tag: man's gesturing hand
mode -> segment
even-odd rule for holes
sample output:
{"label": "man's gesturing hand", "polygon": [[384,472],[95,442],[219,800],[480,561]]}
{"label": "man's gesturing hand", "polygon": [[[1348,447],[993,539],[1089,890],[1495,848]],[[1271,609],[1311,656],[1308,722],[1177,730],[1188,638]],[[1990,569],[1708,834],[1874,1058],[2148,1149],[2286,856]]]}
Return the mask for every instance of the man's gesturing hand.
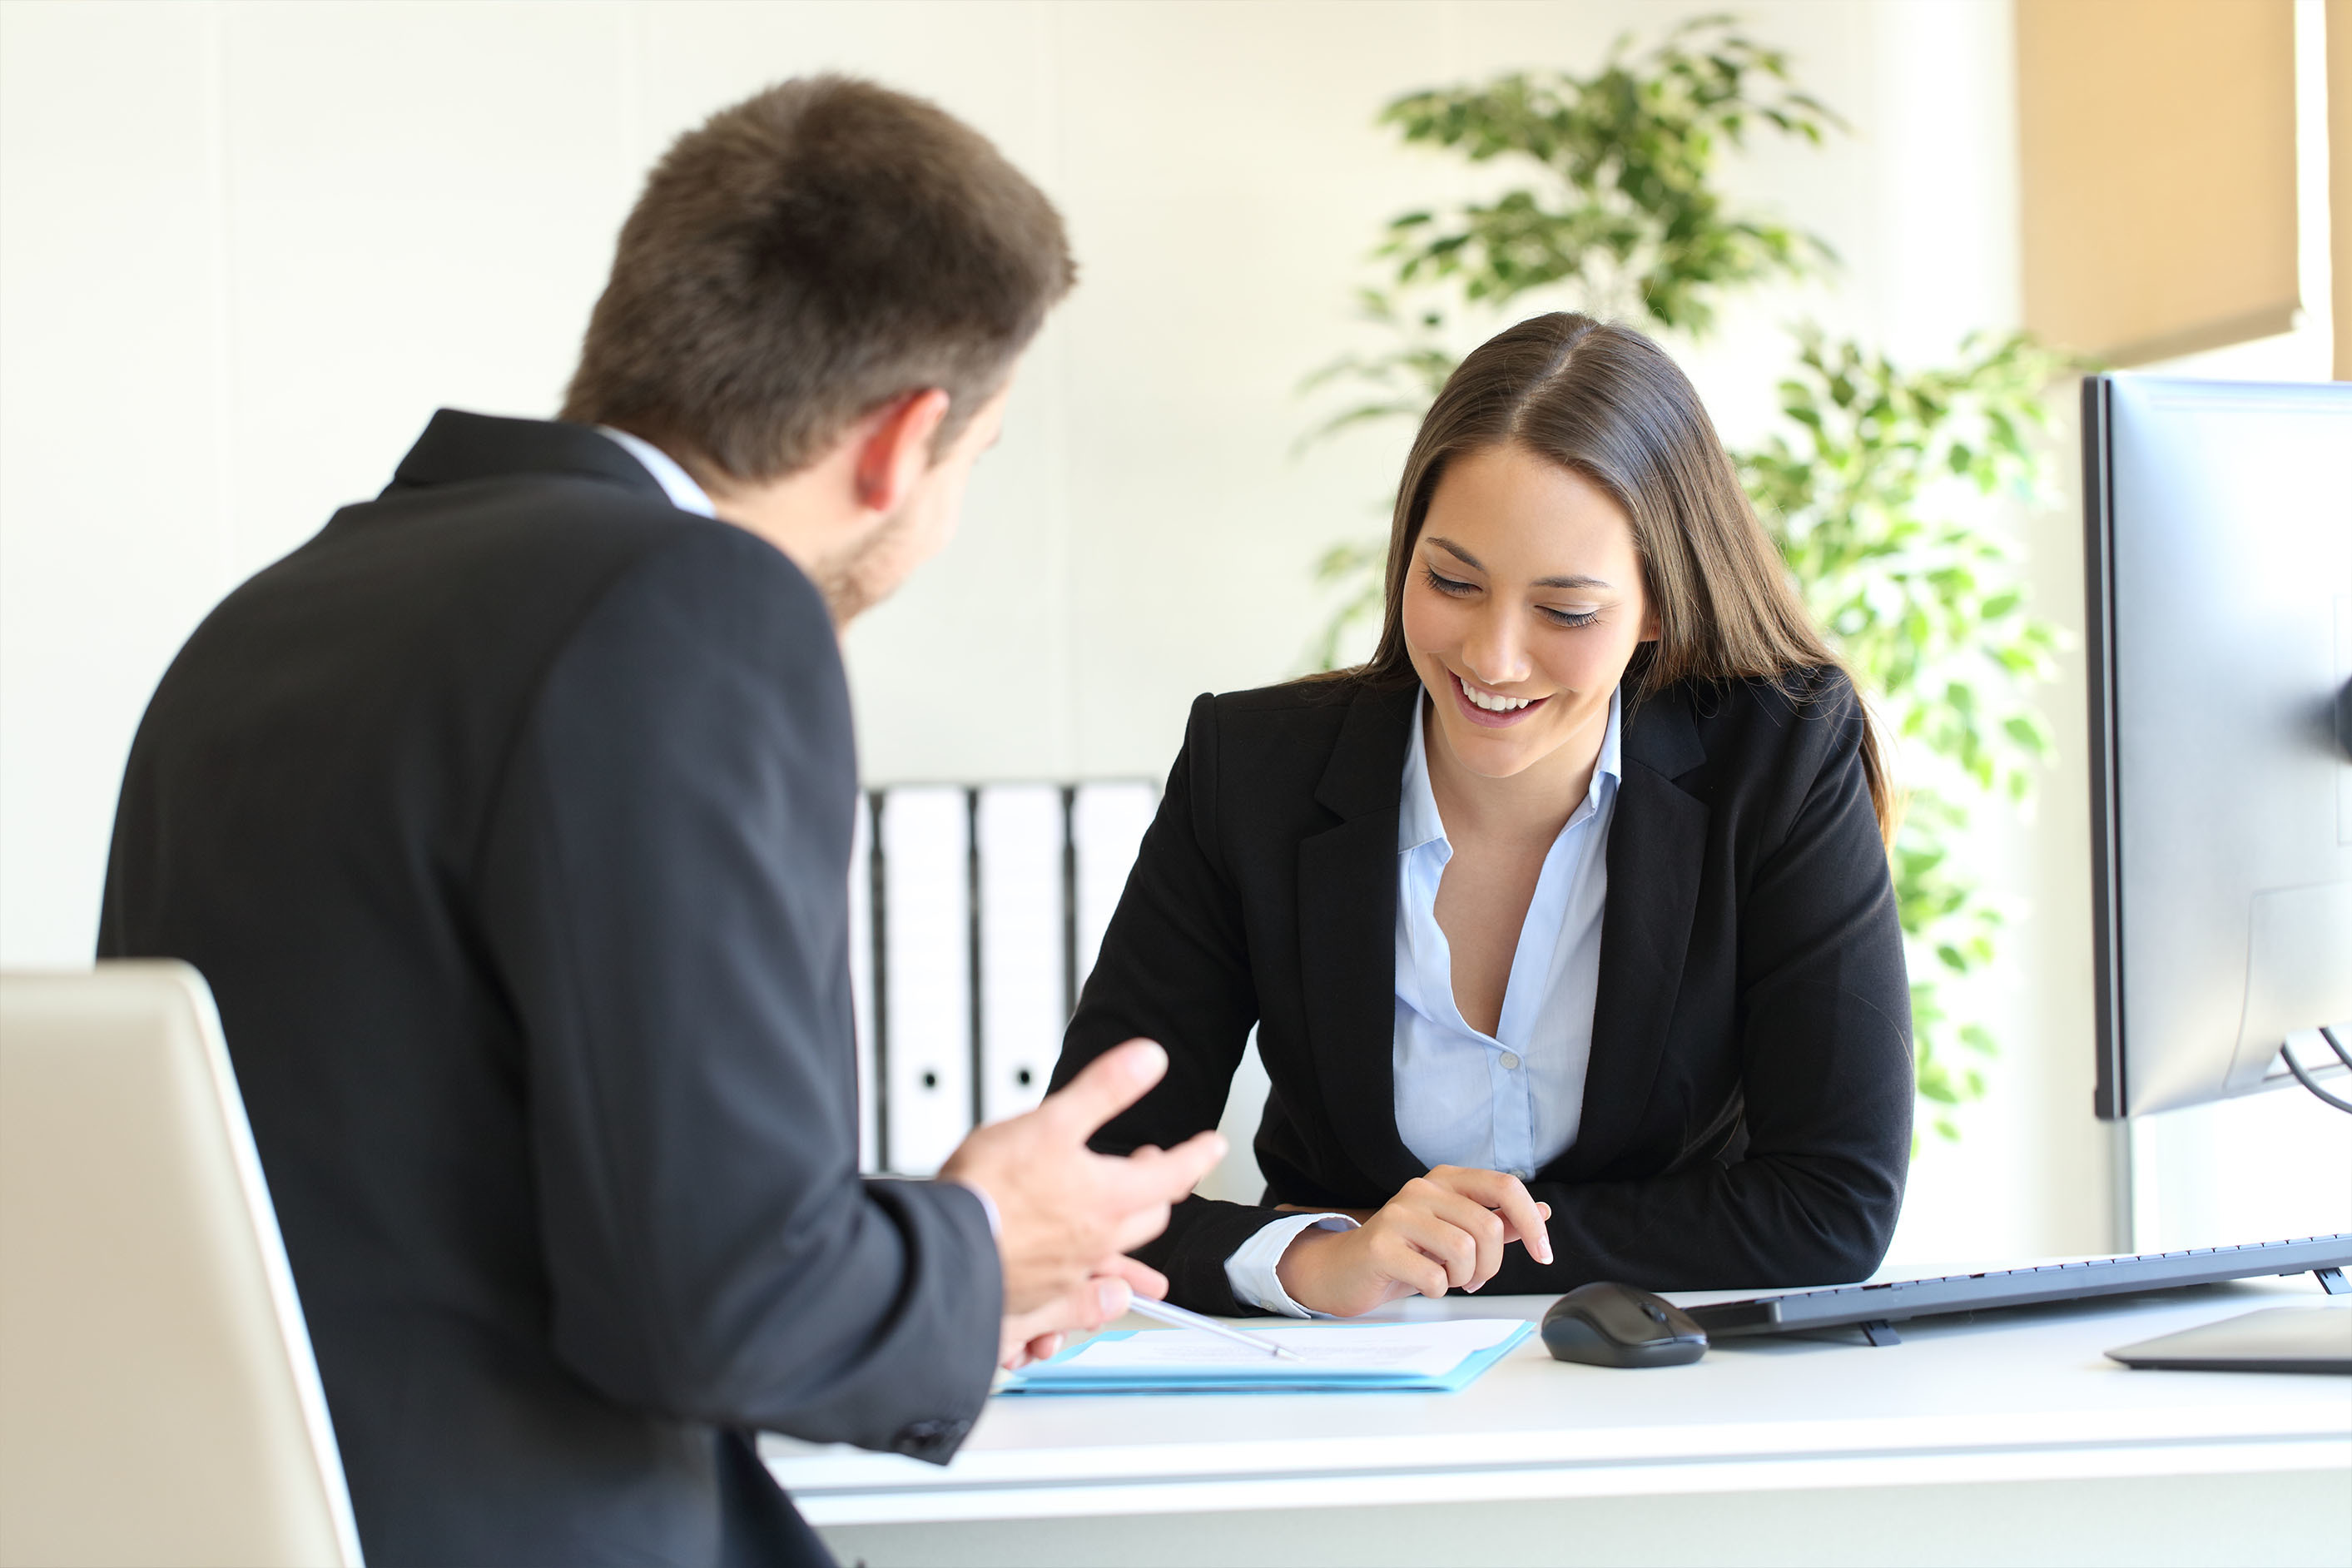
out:
{"label": "man's gesturing hand", "polygon": [[1125,1158],[1096,1154],[1086,1142],[1102,1124],[1140,1098],[1166,1072],[1166,1052],[1151,1040],[1131,1040],[1096,1059],[1034,1111],[976,1130],[950,1158],[940,1177],[972,1184],[989,1194],[1000,1216],[1005,1315],[1017,1318],[1068,1293],[1092,1274],[1112,1271],[1112,1259],[1160,1234],[1171,1209],[1223,1156],[1226,1142],[1214,1131],[1203,1131],[1171,1151],[1146,1147]]}

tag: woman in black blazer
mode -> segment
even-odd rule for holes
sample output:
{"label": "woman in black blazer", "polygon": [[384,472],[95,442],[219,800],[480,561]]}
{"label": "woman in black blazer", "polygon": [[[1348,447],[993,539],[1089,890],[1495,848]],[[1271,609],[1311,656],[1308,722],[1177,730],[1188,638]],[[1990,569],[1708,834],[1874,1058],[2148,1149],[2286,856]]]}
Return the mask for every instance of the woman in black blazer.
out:
{"label": "woman in black blazer", "polygon": [[1648,339],[1577,315],[1521,322],[1467,358],[1430,410],[1407,463],[1393,522],[1381,642],[1361,668],[1257,691],[1202,699],[1066,1037],[1055,1083],[1130,1036],[1161,1040],[1171,1061],[1163,1083],[1099,1135],[1105,1151],[1173,1144],[1217,1123],[1252,1026],[1272,1085],[1255,1147],[1268,1190],[1256,1206],[1189,1198],[1140,1258],[1170,1276],[1171,1299],[1202,1310],[1356,1313],[1402,1295],[1461,1289],[1551,1293],[1605,1278],[1658,1289],[1827,1284],[1865,1277],[1882,1258],[1900,1208],[1913,1104],[1907,980],[1884,844],[1889,796],[1867,714],[1803,612],[1688,380]]}

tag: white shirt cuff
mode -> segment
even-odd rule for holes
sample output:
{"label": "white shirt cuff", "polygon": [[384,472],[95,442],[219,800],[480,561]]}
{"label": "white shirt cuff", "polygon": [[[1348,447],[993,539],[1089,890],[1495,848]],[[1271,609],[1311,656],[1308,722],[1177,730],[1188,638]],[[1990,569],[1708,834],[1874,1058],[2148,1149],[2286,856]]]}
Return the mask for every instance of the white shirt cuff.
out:
{"label": "white shirt cuff", "polygon": [[951,1184],[962,1186],[978,1199],[983,1209],[993,1238],[1001,1238],[1002,1226],[1000,1211],[992,1198],[984,1189],[970,1180],[951,1178]]}
{"label": "white shirt cuff", "polygon": [[1292,1240],[1307,1227],[1340,1230],[1358,1228],[1358,1221],[1338,1213],[1289,1215],[1260,1229],[1229,1257],[1224,1266],[1229,1286],[1238,1301],[1293,1318],[1319,1318],[1331,1316],[1302,1308],[1289,1297],[1278,1279],[1277,1265]]}

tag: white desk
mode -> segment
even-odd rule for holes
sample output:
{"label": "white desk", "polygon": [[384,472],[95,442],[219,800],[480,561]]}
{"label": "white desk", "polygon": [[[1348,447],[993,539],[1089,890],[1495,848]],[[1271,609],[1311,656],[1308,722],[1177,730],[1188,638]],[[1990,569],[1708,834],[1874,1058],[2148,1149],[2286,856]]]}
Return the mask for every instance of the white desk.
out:
{"label": "white desk", "polygon": [[[1726,1341],[1691,1367],[1628,1373],[1554,1363],[1532,1338],[1464,1394],[1450,1395],[1067,1397],[994,1400],[951,1466],[768,1438],[770,1467],[846,1564],[1349,1563],[2352,1563],[2352,1378],[2131,1371],[2103,1358],[2105,1349],[2263,1307],[2325,1301],[2307,1276],[1901,1325],[1902,1344],[1872,1349],[1858,1337]],[[1541,1315],[1548,1297],[1403,1303],[1382,1317]]]}

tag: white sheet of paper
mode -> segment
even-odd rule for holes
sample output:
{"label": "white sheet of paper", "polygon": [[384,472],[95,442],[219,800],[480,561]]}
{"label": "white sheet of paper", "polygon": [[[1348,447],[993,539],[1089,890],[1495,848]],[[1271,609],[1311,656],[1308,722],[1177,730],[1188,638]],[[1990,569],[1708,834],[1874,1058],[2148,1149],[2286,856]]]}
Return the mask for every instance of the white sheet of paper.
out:
{"label": "white sheet of paper", "polygon": [[1093,1341],[1066,1365],[1094,1373],[1234,1370],[1258,1374],[1299,1375],[1315,1372],[1381,1372],[1437,1377],[1454,1369],[1465,1356],[1496,1343],[1521,1325],[1521,1319],[1480,1319],[1359,1326],[1315,1324],[1249,1331],[1297,1352],[1301,1363],[1255,1355],[1206,1334],[1178,1329],[1143,1331],[1127,1339]]}

